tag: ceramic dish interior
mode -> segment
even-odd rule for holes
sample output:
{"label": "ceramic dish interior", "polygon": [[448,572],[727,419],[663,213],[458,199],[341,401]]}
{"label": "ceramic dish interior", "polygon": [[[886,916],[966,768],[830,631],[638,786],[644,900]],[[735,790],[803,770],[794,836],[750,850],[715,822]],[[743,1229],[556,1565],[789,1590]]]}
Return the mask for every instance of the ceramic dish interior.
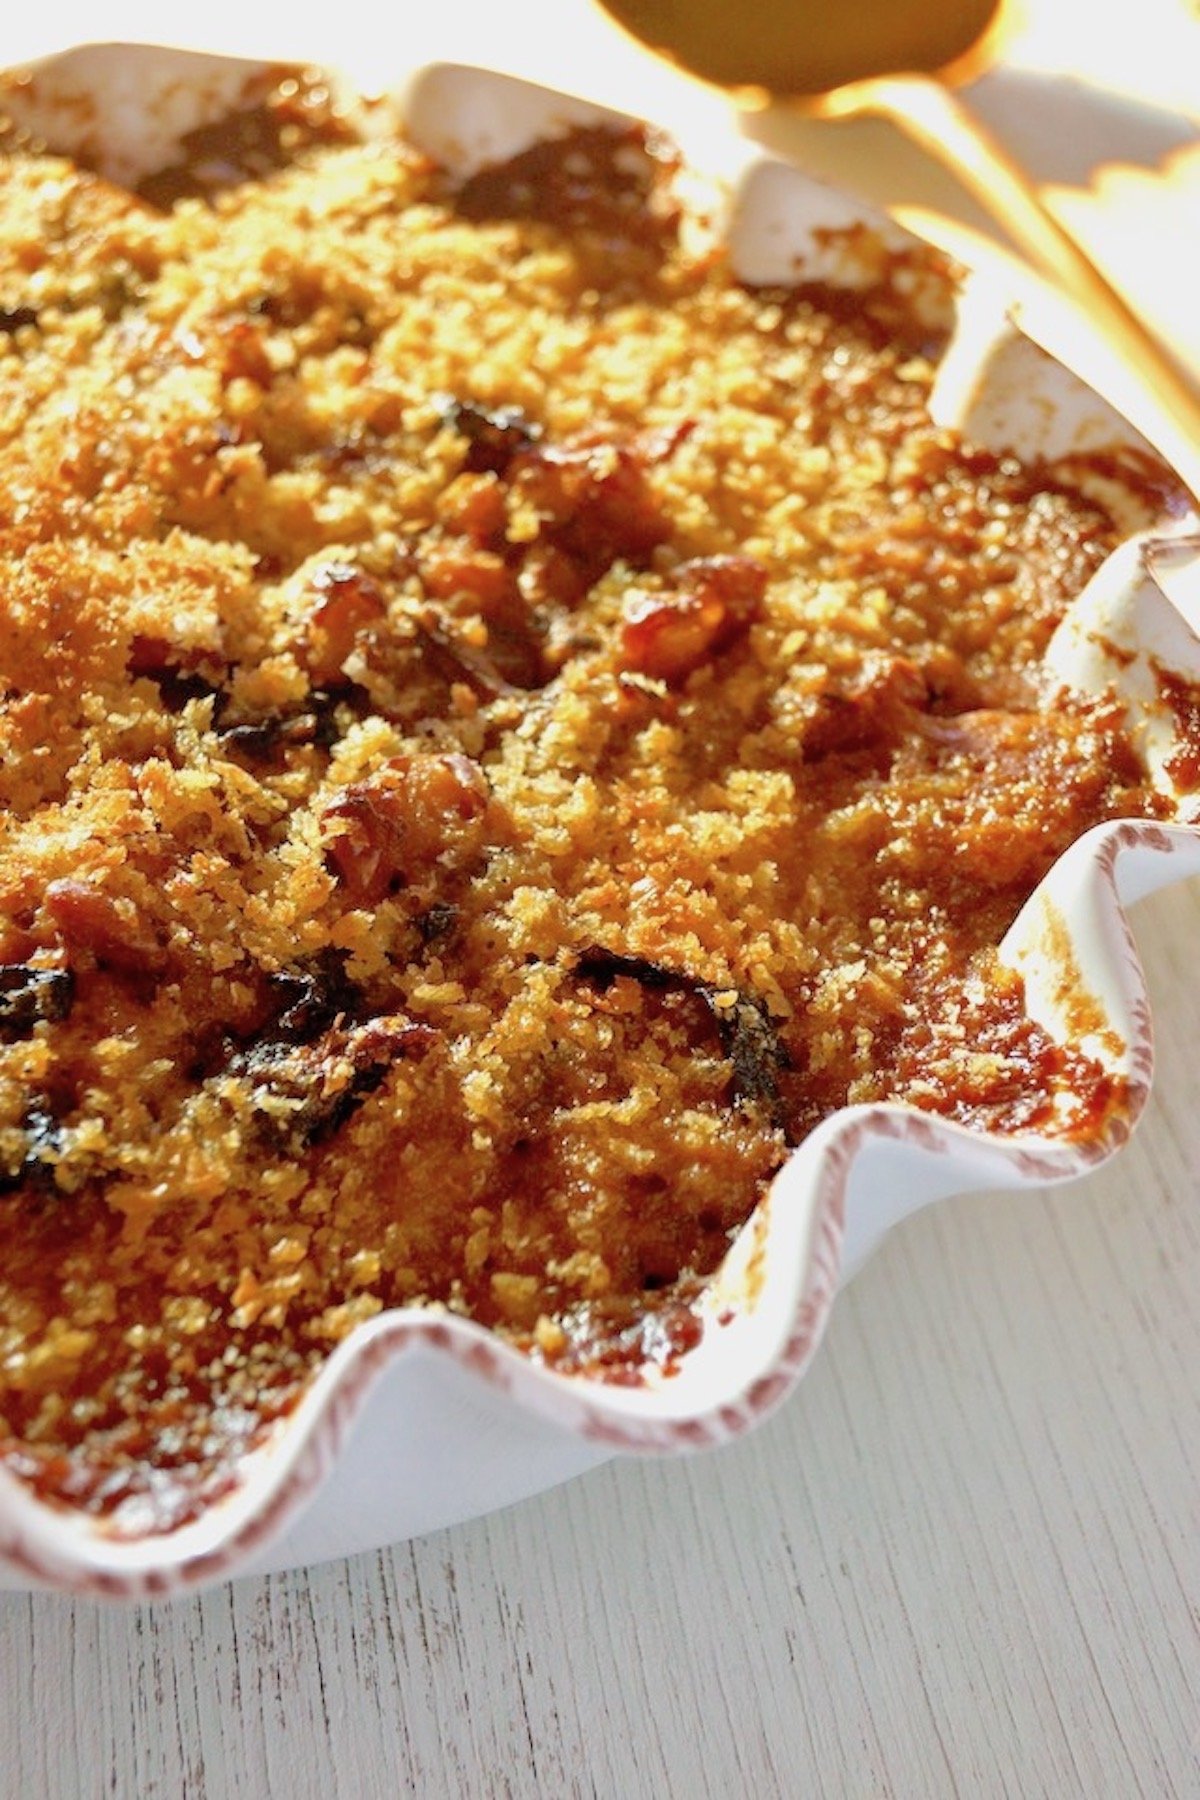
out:
{"label": "ceramic dish interior", "polygon": [[[552,1485],[618,1451],[677,1451],[720,1443],[748,1428],[793,1387],[816,1349],[837,1288],[900,1219],[937,1198],[974,1188],[1002,1189],[1075,1177],[1114,1152],[1137,1120],[1151,1075],[1151,1024],[1123,905],[1162,883],[1200,871],[1200,839],[1180,803],[1178,824],[1119,823],[1094,829],[1057,864],[1008,934],[1002,955],[1023,974],[1031,1014],[1057,1038],[1080,1042],[1127,1084],[1128,1103],[1087,1141],[986,1136],[895,1105],[848,1108],[828,1119],[791,1156],[708,1288],[705,1332],[669,1379],[617,1387],[549,1372],[466,1320],[414,1310],[386,1312],[362,1326],[332,1354],[296,1409],[247,1460],[235,1490],[173,1533],[122,1540],[93,1518],[49,1508],[0,1471],[0,1566],[9,1585],[46,1585],[122,1597],[171,1592],[245,1571],[341,1554],[435,1528]],[[1127,542],[1095,578],[1050,647],[1062,683],[1087,691],[1110,681],[1146,719],[1147,761],[1166,790],[1180,721],[1154,704],[1156,668],[1200,678],[1200,529],[1182,490],[1165,485],[1158,504],[1130,503]],[[914,263],[911,304],[953,324],[932,399],[938,417],[990,448],[1056,458],[1090,455],[1091,481],[1146,448],[1111,409],[1013,327],[1003,299],[986,280],[948,278],[935,257]],[[171,162],[182,134],[229,111],[262,77],[249,65],[164,51],[105,46],[83,49],[8,79],[3,109],[61,151],[83,155],[120,182]],[[854,241],[913,242],[845,197],[760,154],[731,133],[728,143],[681,147],[699,169],[697,228],[723,234],[738,274],[757,283],[813,278],[853,287],[861,278]],[[599,114],[583,102],[472,69],[427,69],[365,115],[368,130],[401,117],[409,136],[437,159],[465,172]],[[1115,476],[1105,498],[1118,507],[1125,489]]]}

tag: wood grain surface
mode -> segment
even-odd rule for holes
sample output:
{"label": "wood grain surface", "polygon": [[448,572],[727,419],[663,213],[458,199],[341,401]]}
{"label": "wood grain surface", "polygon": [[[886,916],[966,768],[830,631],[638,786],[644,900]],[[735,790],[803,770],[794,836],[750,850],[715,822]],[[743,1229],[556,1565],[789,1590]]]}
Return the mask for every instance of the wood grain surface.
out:
{"label": "wood grain surface", "polygon": [[1115,1165],[1067,1189],[943,1204],[903,1227],[839,1302],[827,1345],[798,1395],[746,1443],[695,1460],[614,1464],[507,1513],[352,1561],[250,1581],[165,1608],[106,1609],[51,1597],[0,1596],[0,1792],[15,1797],[432,1796],[919,1796],[1188,1797],[1200,1794],[1200,1109],[1196,1049],[1200,883],[1146,901],[1134,916],[1157,1010],[1160,1074],[1149,1117]]}

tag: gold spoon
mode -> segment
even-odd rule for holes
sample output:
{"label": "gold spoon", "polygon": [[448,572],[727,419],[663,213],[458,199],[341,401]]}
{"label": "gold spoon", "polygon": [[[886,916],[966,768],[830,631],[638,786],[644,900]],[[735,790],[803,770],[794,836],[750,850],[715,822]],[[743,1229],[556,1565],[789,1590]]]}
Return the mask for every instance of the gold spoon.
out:
{"label": "gold spoon", "polygon": [[1200,394],[1100,270],[1046,208],[1031,181],[953,91],[992,65],[1019,25],[1020,0],[922,0],[918,6],[892,0],[719,0],[600,0],[601,5],[636,39],[699,77],[757,105],[782,99],[819,118],[840,119],[869,114],[889,119],[953,174],[998,223],[1042,275],[1081,305],[1098,334],[1135,370],[1184,439],[1175,465],[1195,494],[1200,495]]}

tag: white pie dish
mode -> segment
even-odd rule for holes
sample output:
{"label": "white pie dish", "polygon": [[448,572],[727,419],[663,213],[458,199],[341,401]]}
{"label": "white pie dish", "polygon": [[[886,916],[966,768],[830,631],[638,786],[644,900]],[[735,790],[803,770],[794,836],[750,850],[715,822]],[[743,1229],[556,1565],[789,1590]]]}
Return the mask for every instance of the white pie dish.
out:
{"label": "white pie dish", "polygon": [[[1151,1074],[1151,1032],[1141,977],[1122,906],[1161,883],[1200,871],[1200,834],[1190,826],[1126,823],[1097,828],[1062,859],[1009,934],[1004,954],[1022,969],[1034,1016],[1057,1033],[1085,1033],[1090,1048],[1128,1082],[1128,1106],[1091,1142],[982,1136],[898,1105],[847,1109],[829,1120],[790,1158],[712,1287],[706,1333],[669,1381],[619,1388],[557,1374],[535,1365],[481,1328],[456,1318],[412,1310],[381,1314],[334,1352],[296,1410],[248,1460],[238,1488],[191,1523],[169,1534],[122,1539],[94,1519],[49,1508],[0,1471],[0,1580],[118,1596],[171,1593],[258,1567],[300,1563],[422,1533],[544,1489],[620,1451],[674,1452],[722,1442],[747,1428],[792,1388],[818,1345],[836,1290],[900,1219],[940,1196],[1070,1179],[1114,1152],[1138,1118]],[[89,152],[119,179],[166,162],[181,133],[227,109],[258,73],[250,64],[104,45],[55,58],[12,87],[4,108],[60,149]],[[988,283],[950,283],[932,258],[913,304],[955,311],[957,326],[934,393],[940,415],[988,446],[1056,457],[1142,447],[1114,412],[1016,331]],[[1052,646],[1056,671],[1069,686],[1116,678],[1137,706],[1152,698],[1154,661],[1200,678],[1200,524],[1179,492],[1164,490],[1161,506],[1129,515],[1129,540],[1097,577]],[[739,272],[761,282],[793,278],[796,270],[853,283],[854,263],[824,228],[861,224],[893,238],[902,235],[852,201],[759,154],[731,134],[729,144],[707,144],[705,161],[732,191],[725,229]],[[504,155],[596,108],[479,71],[446,67],[419,72],[397,102],[411,136],[440,159],[466,167]],[[1172,719],[1149,708],[1146,753],[1165,783]]]}

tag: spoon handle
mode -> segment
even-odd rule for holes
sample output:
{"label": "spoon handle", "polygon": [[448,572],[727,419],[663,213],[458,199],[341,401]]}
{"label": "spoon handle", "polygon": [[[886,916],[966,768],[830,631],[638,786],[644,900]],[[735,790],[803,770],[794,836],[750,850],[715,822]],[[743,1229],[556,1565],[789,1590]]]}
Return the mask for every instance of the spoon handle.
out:
{"label": "spoon handle", "polygon": [[1073,237],[1050,213],[1030,178],[953,91],[933,77],[906,75],[861,82],[824,98],[821,109],[825,117],[873,112],[900,128],[928,154],[947,168],[1002,227],[1039,273],[1083,307],[1093,328],[1128,367],[1135,369],[1180,438],[1171,445],[1172,461],[1194,494],[1200,497],[1200,393]]}

